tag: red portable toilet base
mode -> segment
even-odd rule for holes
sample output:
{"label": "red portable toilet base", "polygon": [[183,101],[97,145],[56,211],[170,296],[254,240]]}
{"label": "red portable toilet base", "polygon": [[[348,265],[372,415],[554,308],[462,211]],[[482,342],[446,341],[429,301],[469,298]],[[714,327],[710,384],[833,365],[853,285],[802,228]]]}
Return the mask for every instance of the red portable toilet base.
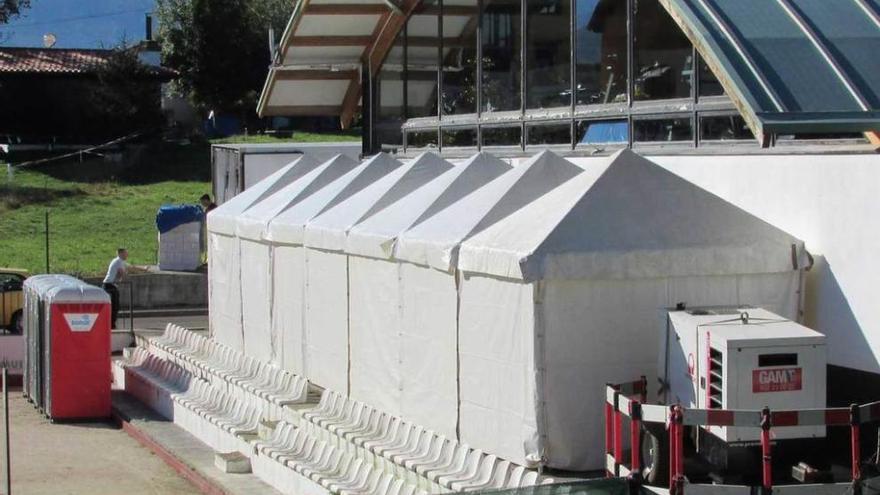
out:
{"label": "red portable toilet base", "polygon": [[66,419],[105,418],[111,416],[111,400],[110,333],[110,305],[105,303],[56,303],[51,306],[51,359],[49,383],[51,397],[47,413],[53,419]]}

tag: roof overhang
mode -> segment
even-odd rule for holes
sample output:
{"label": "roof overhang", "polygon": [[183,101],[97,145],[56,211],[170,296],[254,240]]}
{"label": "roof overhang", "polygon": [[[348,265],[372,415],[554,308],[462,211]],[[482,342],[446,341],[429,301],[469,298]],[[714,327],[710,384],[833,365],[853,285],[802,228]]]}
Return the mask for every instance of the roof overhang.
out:
{"label": "roof overhang", "polygon": [[298,0],[281,39],[275,61],[269,72],[258,105],[258,114],[262,116],[283,115],[319,115],[340,117],[343,127],[347,127],[359,108],[361,97],[361,69],[367,66],[374,74],[384,61],[402,27],[419,0],[360,0],[354,3],[343,0]]}

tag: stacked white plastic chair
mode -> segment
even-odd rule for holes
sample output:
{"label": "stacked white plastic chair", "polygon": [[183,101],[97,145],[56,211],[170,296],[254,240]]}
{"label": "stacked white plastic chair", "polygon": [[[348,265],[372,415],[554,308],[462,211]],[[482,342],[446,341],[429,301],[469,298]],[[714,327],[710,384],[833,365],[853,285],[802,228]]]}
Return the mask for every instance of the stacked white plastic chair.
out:
{"label": "stacked white plastic chair", "polygon": [[426,495],[424,491],[389,473],[383,472],[364,459],[360,458],[308,433],[303,429],[282,421],[268,440],[256,444],[252,465],[254,473],[268,482],[284,493],[290,494],[385,495]]}
{"label": "stacked white plastic chair", "polygon": [[195,375],[209,381],[217,388],[240,400],[254,400],[261,404],[263,413],[267,419],[278,420],[284,416],[284,408],[289,405],[305,403],[308,399],[309,383],[302,377],[262,362],[208,338],[176,325],[169,324],[162,336],[150,339],[149,344],[152,351],[178,364]]}
{"label": "stacked white plastic chair", "polygon": [[381,473],[391,475],[419,489],[435,493],[513,488],[554,482],[552,478],[539,476],[537,472],[526,469],[433,432],[331,391],[325,391],[318,406],[301,414],[299,426],[307,435],[366,462]]}

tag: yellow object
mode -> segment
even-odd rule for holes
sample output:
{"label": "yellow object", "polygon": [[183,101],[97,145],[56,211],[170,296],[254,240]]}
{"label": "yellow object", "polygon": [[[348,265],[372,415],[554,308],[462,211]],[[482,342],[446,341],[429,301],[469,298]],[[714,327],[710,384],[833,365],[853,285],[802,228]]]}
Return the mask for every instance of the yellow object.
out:
{"label": "yellow object", "polygon": [[29,274],[25,270],[9,268],[0,268],[0,327],[5,328],[7,332],[16,333],[21,333],[23,299],[22,284]]}

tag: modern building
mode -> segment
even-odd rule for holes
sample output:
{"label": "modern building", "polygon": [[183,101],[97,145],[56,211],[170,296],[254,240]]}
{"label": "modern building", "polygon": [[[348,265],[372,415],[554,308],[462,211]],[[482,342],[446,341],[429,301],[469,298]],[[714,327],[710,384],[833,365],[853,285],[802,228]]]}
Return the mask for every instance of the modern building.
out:
{"label": "modern building", "polygon": [[880,3],[873,0],[397,0],[299,0],[280,43],[257,109],[261,115],[333,115],[347,127],[359,112],[363,117],[363,148],[366,155],[386,150],[408,159],[430,149],[451,160],[486,150],[515,164],[548,147],[579,165],[627,146],[674,173],[805,241],[816,262],[804,282],[803,322],[828,335],[831,372],[859,378],[848,383],[880,383],[880,308],[876,303],[880,266],[877,220],[880,216],[880,158],[874,152],[880,141]]}

